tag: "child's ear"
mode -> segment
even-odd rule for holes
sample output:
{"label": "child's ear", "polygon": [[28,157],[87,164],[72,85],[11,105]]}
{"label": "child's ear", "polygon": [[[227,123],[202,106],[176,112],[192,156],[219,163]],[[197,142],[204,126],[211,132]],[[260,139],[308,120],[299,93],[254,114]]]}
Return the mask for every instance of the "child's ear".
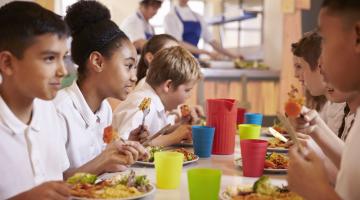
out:
{"label": "child's ear", "polygon": [[145,54],[145,59],[148,64],[151,63],[154,57],[155,56],[151,53],[149,52]]}
{"label": "child's ear", "polygon": [[12,60],[14,56],[8,51],[3,51],[1,52],[0,53],[0,70],[1,74],[6,75],[12,75],[14,70],[13,67]]}
{"label": "child's ear", "polygon": [[163,90],[165,93],[168,93],[170,90],[172,86],[172,80],[169,79],[167,80],[162,84]]}
{"label": "child's ear", "polygon": [[102,72],[104,68],[104,58],[101,53],[97,52],[98,51],[95,51],[91,52],[91,53],[89,57],[89,62],[92,70],[94,70],[96,72]]}
{"label": "child's ear", "polygon": [[355,25],[355,32],[356,36],[355,34],[356,38],[356,44],[355,49],[356,47],[356,52],[360,53],[360,22],[357,22]]}

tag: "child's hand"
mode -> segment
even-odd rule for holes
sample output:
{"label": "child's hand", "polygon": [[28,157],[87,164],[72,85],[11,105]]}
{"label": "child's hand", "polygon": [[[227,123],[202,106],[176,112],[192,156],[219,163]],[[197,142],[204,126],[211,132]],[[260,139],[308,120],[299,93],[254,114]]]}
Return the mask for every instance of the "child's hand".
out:
{"label": "child's hand", "polygon": [[29,190],[14,197],[9,199],[10,200],[24,199],[31,200],[65,200],[69,199],[70,195],[70,189],[68,185],[65,182],[61,181],[49,181],[51,182],[46,182],[39,185]]}
{"label": "child's hand", "polygon": [[313,135],[316,133],[321,132],[320,127],[321,127],[325,124],[324,123],[316,110],[311,110],[303,106],[301,111],[301,115],[299,117],[295,118],[290,118],[290,120],[297,132],[303,133],[309,135]]}
{"label": "child's hand", "polygon": [[150,135],[148,129],[146,125],[142,126],[140,125],[139,127],[130,132],[129,139],[131,141],[139,141],[137,142],[143,143],[148,137]]}
{"label": "child's hand", "polygon": [[307,148],[304,148],[306,152],[305,155],[301,154],[296,147],[292,147],[289,152],[289,159],[288,175],[287,177],[289,188],[293,191],[301,195],[307,199],[326,199],[327,191],[331,189],[327,176],[325,172],[326,171],[324,166],[323,161],[315,152]]}
{"label": "child's hand", "polygon": [[118,146],[119,153],[120,152],[122,152],[128,155],[128,156],[130,160],[129,161],[132,165],[135,161],[140,160],[145,160],[149,158],[150,156],[149,152],[138,142],[134,141],[125,141],[125,144],[122,144]]}
{"label": "child's hand", "polygon": [[175,135],[178,139],[178,143],[179,142],[182,140],[191,140],[192,138],[191,126],[189,125],[183,125],[185,124],[178,126],[171,134]]}

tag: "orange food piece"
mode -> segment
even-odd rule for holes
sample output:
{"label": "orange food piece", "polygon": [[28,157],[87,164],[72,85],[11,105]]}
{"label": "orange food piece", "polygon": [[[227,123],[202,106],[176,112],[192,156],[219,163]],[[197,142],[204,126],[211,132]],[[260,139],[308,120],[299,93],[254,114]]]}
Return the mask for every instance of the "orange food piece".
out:
{"label": "orange food piece", "polygon": [[104,129],[103,138],[104,143],[108,144],[118,139],[118,135],[117,132],[112,129],[112,126],[109,126]]}
{"label": "orange food piece", "polygon": [[290,101],[286,102],[285,107],[285,114],[286,112],[287,116],[292,117],[298,117],[300,115],[301,111],[301,109],[302,105],[297,102],[289,100]]}
{"label": "orange food piece", "polygon": [[265,160],[264,164],[264,168],[268,168],[275,169],[276,167],[276,165],[272,162],[268,160]]}
{"label": "orange food piece", "polygon": [[191,115],[190,107],[187,105],[182,105],[180,108],[182,118],[183,117],[187,117]]}

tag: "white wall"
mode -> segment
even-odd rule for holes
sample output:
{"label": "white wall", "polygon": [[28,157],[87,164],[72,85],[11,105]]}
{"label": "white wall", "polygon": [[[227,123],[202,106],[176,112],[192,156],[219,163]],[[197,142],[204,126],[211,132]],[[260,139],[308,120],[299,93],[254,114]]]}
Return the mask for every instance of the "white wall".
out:
{"label": "white wall", "polygon": [[138,0],[98,0],[102,3],[107,6],[110,10],[112,16],[112,20],[118,24],[119,26],[123,20],[129,15],[130,15],[135,12],[138,8],[139,4]]}
{"label": "white wall", "polygon": [[282,61],[282,53],[283,49],[282,45],[283,39],[283,13],[281,9],[281,0],[265,0],[265,7],[264,14],[265,18],[264,23],[264,59],[266,63],[274,69],[281,69]]}

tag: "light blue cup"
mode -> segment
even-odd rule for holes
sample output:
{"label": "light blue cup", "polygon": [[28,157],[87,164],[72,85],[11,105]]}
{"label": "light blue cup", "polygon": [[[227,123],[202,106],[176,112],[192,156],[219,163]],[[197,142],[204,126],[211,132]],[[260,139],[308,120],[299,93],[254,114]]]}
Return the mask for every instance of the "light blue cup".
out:
{"label": "light blue cup", "polygon": [[261,113],[245,113],[245,124],[254,124],[262,126],[262,122],[263,116]]}
{"label": "light blue cup", "polygon": [[192,136],[194,149],[194,153],[200,157],[201,158],[207,158],[211,156],[214,135],[215,129],[214,127],[202,126],[192,126]]}

